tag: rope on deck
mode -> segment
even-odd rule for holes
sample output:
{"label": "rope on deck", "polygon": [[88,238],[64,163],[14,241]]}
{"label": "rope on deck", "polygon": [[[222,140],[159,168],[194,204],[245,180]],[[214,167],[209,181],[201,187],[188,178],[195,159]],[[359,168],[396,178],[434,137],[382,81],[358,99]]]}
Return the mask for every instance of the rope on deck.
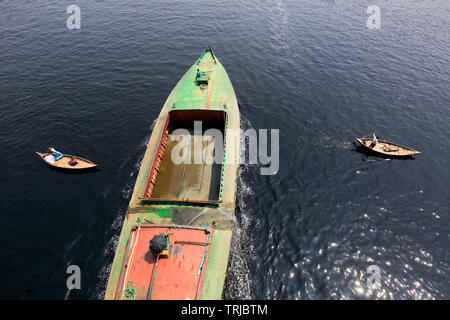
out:
{"label": "rope on deck", "polygon": [[123,292],[122,296],[122,300],[135,300],[136,298],[136,294],[137,294],[136,290],[134,286],[134,282],[132,281],[128,281],[128,286]]}
{"label": "rope on deck", "polygon": [[210,237],[210,232],[209,230],[205,230],[206,233],[207,231],[207,237],[205,245],[205,248],[201,263],[197,274],[199,277],[196,293],[195,299],[196,301],[199,297],[199,290],[200,288],[203,271],[203,267],[207,253],[208,246],[208,242]]}
{"label": "rope on deck", "polygon": [[153,291],[155,279],[156,274],[156,270],[160,255],[158,253],[154,267],[152,272],[152,276],[151,285],[147,294],[147,300],[151,300],[152,298]]}

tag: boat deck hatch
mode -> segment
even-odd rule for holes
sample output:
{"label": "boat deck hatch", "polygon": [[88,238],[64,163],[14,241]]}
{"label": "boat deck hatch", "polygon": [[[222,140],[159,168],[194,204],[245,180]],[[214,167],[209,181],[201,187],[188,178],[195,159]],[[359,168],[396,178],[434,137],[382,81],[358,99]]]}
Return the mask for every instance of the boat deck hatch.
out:
{"label": "boat deck hatch", "polygon": [[209,75],[206,73],[202,72],[200,76],[196,80],[198,85],[207,85],[209,81]]}

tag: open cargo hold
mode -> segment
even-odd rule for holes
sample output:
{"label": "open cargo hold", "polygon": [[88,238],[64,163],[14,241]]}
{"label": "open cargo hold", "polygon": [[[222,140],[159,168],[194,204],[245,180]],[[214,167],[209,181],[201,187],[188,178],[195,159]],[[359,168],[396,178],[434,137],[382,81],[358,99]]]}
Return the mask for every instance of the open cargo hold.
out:
{"label": "open cargo hold", "polygon": [[227,119],[225,111],[205,110],[173,110],[168,113],[164,129],[148,179],[143,199],[150,201],[172,201],[218,203],[219,199],[221,181],[225,124]]}

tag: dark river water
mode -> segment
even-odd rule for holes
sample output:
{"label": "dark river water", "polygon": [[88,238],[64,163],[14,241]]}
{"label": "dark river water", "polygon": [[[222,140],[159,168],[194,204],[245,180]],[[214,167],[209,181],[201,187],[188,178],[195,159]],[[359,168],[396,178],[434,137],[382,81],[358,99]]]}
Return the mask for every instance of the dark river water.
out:
{"label": "dark river water", "polygon": [[[209,43],[232,79],[240,107],[242,129],[280,129],[279,172],[270,176],[259,175],[261,165],[241,165],[236,216],[237,223],[223,298],[229,299],[450,299],[450,142],[450,40],[449,36],[450,6],[449,0],[376,0],[370,1],[334,0],[264,0],[260,1],[210,0],[46,1],[0,0],[0,143],[4,152],[0,158],[0,299],[102,299],[125,213],[153,123],[170,91]],[[374,131],[383,137],[422,151],[415,159],[391,160],[361,153],[352,143],[354,139]],[[33,152],[45,150],[50,145],[63,152],[80,155],[100,164],[100,172],[76,175],[50,170]],[[81,267],[81,289],[68,292],[66,285],[68,265]],[[67,29],[67,5],[76,4],[81,8],[81,30]],[[381,16],[380,30],[367,28],[367,6],[379,5]],[[368,267],[375,265],[380,269],[380,287],[370,288]]]}

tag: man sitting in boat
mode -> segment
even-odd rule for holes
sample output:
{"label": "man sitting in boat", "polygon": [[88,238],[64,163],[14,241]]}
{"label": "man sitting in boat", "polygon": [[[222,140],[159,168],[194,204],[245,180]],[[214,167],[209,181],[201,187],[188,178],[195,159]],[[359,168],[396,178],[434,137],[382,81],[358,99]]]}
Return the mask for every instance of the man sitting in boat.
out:
{"label": "man sitting in boat", "polygon": [[375,134],[375,131],[373,134],[373,140],[370,146],[368,147],[373,148],[374,148],[377,143],[377,138]]}
{"label": "man sitting in boat", "polygon": [[48,162],[55,163],[53,162],[57,161],[63,157],[62,153],[61,153],[57,151],[53,148],[50,148],[46,151],[51,154],[44,157],[44,160]]}
{"label": "man sitting in boat", "polygon": [[67,163],[71,166],[74,166],[78,164],[78,163],[74,157],[72,156],[70,161]]}

